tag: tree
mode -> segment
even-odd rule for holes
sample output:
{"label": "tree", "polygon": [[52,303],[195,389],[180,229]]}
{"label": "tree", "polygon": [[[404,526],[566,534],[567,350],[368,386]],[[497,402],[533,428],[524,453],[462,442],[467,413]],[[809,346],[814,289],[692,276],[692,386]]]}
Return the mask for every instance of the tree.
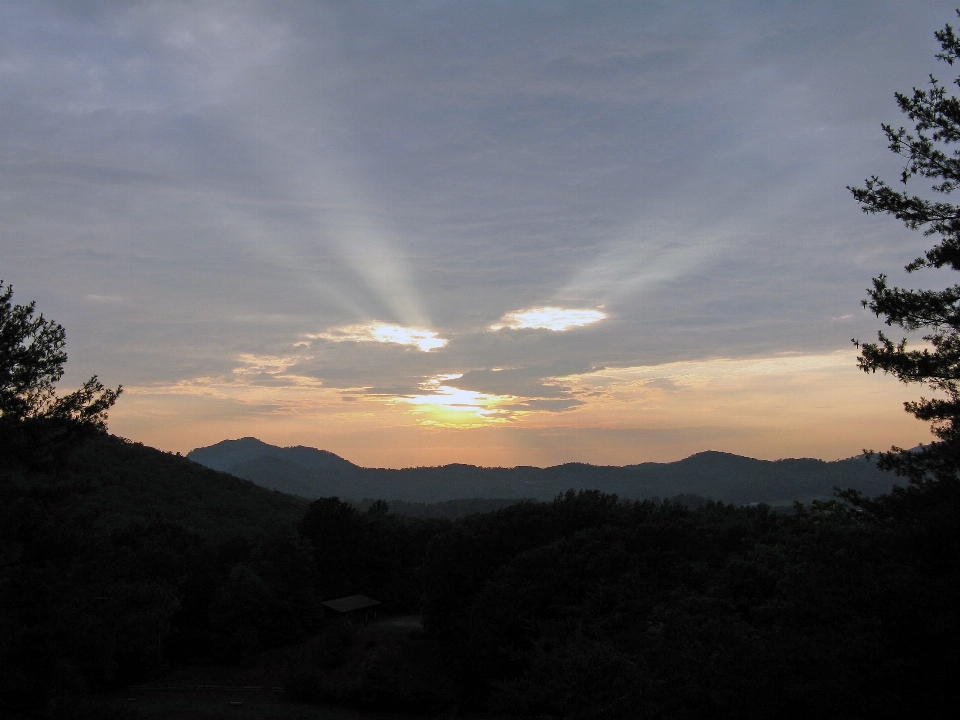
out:
{"label": "tree", "polygon": [[113,390],[106,388],[95,375],[74,392],[63,396],[57,396],[55,385],[63,376],[67,355],[64,349],[66,338],[64,329],[57,323],[35,314],[35,303],[16,305],[12,303],[13,287],[0,281],[0,430],[2,449],[11,456],[48,448],[57,442],[84,432],[105,431],[108,411],[122,392],[122,385]]}
{"label": "tree", "polygon": [[[960,284],[941,290],[915,290],[889,286],[885,275],[877,276],[863,303],[889,326],[897,326],[908,332],[920,331],[927,347],[909,347],[906,338],[896,342],[880,331],[876,343],[853,342],[860,348],[859,367],[868,374],[879,370],[893,375],[903,382],[925,384],[940,396],[905,403],[905,409],[919,419],[929,422],[937,440],[912,453],[896,447],[880,455],[879,467],[889,469],[919,485],[931,480],[957,479],[960,468]],[[922,269],[960,269],[960,207],[943,199],[960,189],[960,150],[949,147],[960,142],[960,100],[931,74],[928,90],[914,88],[912,95],[896,93],[897,104],[914,125],[913,131],[882,124],[891,151],[907,159],[899,181],[905,186],[913,178],[933,179],[932,199],[895,189],[876,176],[867,179],[863,188],[848,187],[867,214],[886,213],[899,219],[909,228],[940,239],[921,256],[904,267],[909,274]],[[960,58],[960,41],[949,24],[935,34],[943,50],[936,56],[950,67]],[[952,83],[960,86],[960,76]]]}

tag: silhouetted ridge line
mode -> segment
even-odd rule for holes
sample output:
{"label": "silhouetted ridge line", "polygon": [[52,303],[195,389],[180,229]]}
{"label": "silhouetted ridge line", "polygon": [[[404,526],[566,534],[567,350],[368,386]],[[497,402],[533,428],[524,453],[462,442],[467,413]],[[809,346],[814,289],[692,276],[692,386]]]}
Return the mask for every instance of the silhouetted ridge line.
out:
{"label": "silhouetted ridge line", "polygon": [[428,503],[471,498],[534,499],[549,500],[569,489],[598,490],[625,498],[638,499],[693,494],[735,504],[765,503],[780,505],[832,497],[834,488],[852,488],[871,496],[889,492],[896,480],[892,475],[878,471],[874,464],[861,456],[832,462],[808,458],[798,459],[760,460],[718,451],[704,451],[675,462],[614,466],[601,466],[575,462],[544,468],[521,466],[510,468],[477,466],[457,463],[442,466],[398,469],[362,468],[328,451],[301,446],[281,448],[253,438],[241,438],[190,451],[187,457],[198,463],[244,478],[264,487],[310,499],[334,496],[356,500],[374,498],[419,503]]}

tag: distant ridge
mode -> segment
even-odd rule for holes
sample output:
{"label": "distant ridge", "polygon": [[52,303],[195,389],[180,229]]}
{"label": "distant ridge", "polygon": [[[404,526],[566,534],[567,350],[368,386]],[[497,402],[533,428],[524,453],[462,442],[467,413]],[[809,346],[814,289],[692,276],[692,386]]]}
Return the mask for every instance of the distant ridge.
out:
{"label": "distant ridge", "polygon": [[356,468],[357,466],[329,451],[303,446],[283,447],[273,446],[253,437],[246,437],[235,440],[225,440],[211,446],[195,449],[186,456],[192,460],[213,469],[224,471],[239,464],[267,457],[282,458],[298,466],[317,469]]}
{"label": "distant ridge", "polygon": [[647,463],[624,466],[599,466],[574,462],[547,468],[528,467],[492,468],[461,464],[396,470],[360,467],[328,451],[300,446],[282,448],[248,437],[193,450],[186,457],[200,464],[244,478],[264,487],[310,499],[333,495],[352,500],[375,498],[413,502],[436,502],[472,498],[534,498],[546,501],[569,489],[598,490],[631,499],[662,498],[691,494],[735,504],[766,503],[776,505],[830,498],[835,488],[852,488],[871,496],[891,491],[896,477],[878,470],[873,462],[861,456],[832,462],[806,458],[765,461],[717,451],[705,451],[672,463]]}

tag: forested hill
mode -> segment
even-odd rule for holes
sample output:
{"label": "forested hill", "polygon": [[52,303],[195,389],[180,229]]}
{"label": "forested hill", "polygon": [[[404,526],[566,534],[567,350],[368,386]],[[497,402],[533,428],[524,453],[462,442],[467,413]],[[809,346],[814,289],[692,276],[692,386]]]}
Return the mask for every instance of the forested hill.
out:
{"label": "forested hill", "polygon": [[54,475],[28,472],[18,481],[26,491],[44,494],[57,493],[57,511],[63,514],[63,522],[69,526],[77,518],[94,518],[96,526],[108,530],[132,525],[174,524],[215,544],[240,536],[258,536],[280,527],[294,527],[306,511],[307,503],[300,498],[268,490],[249,481],[203,467],[184,458],[113,436],[103,435],[94,437],[73,449],[63,467]]}
{"label": "forested hill", "polygon": [[831,497],[835,487],[856,489],[871,496],[889,492],[897,478],[877,470],[874,464],[860,457],[830,462],[812,459],[759,460],[710,450],[673,463],[648,463],[619,467],[572,463],[546,468],[528,467],[492,468],[458,464],[397,470],[362,468],[330,452],[307,447],[276,447],[250,437],[193,450],[186,457],[203,465],[241,477],[262,486],[310,499],[331,496],[354,499],[375,498],[413,502],[436,502],[467,498],[534,498],[546,501],[569,489],[594,489],[632,499],[675,497],[679,494],[693,494],[729,503],[746,504],[761,502],[775,505]]}

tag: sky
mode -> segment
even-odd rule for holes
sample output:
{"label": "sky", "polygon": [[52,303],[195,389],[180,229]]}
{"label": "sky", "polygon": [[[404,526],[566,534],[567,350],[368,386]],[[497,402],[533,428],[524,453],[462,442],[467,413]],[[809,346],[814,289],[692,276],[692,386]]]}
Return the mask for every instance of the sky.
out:
{"label": "sky", "polygon": [[949,82],[933,32],[957,17],[946,2],[446,2],[8,2],[0,4],[0,279],[67,330],[66,391],[93,375],[125,389],[109,418],[112,433],[178,453],[238,436],[327,449],[363,466],[401,467],[461,462],[492,466],[669,462],[709,448],[761,458],[837,458],[929,440],[927,427],[902,411],[924,389],[858,371],[852,338],[871,340],[883,324],[859,305],[872,278],[883,272],[900,285],[936,287],[952,280],[933,271],[906,276],[900,269],[934,242],[886,217],[865,216],[846,188],[875,174],[896,181],[903,163],[887,149],[880,123],[902,124],[893,94],[926,84],[930,72]]}

